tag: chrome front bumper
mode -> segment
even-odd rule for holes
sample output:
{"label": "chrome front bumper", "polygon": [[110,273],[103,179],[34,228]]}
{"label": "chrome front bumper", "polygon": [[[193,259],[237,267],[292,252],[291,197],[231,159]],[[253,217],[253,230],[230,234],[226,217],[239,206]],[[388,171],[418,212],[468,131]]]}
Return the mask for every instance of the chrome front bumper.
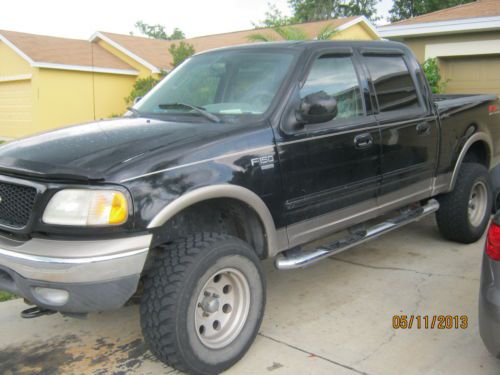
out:
{"label": "chrome front bumper", "polygon": [[[86,312],[107,310],[122,306],[135,292],[147,257],[152,236],[148,234],[134,237],[105,240],[79,241],[64,241],[40,239],[34,239],[21,243],[0,237],[0,290],[6,290],[22,296],[37,305],[59,311],[74,312]],[[50,290],[67,296],[66,300],[56,302],[45,297],[50,294]],[[43,294],[39,293],[43,288]]]}

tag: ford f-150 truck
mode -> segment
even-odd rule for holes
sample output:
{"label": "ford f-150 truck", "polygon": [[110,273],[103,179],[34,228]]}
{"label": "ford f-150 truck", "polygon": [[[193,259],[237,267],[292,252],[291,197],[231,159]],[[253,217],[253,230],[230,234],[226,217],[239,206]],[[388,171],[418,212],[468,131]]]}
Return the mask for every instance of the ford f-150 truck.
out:
{"label": "ford f-150 truck", "polygon": [[467,244],[480,238],[499,199],[500,103],[495,95],[433,96],[422,70],[410,50],[400,43],[311,41],[268,43],[221,49],[195,55],[182,64],[120,118],[74,126],[7,143],[0,147],[0,289],[20,295],[40,309],[73,314],[115,309],[124,305],[133,295],[141,294],[140,316],[144,339],[155,356],[177,369],[196,374],[214,374],[228,368],[244,355],[257,334],[264,313],[266,286],[261,260],[273,257],[278,270],[304,267],[434,212],[443,237]]}

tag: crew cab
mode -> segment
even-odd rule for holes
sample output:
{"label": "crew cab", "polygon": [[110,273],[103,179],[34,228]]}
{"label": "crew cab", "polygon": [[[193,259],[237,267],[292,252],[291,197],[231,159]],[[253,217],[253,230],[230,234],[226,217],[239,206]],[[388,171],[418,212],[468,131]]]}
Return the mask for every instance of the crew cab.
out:
{"label": "crew cab", "polygon": [[[161,360],[178,369],[195,374],[215,374],[227,369],[243,356],[255,338],[264,313],[266,286],[261,260],[274,257],[277,269],[304,267],[435,212],[440,232],[449,240],[468,243],[478,240],[485,230],[493,208],[498,206],[500,118],[500,103],[495,95],[433,96],[419,64],[407,46],[391,42],[310,41],[255,44],[215,50],[193,56],[178,67],[121,118],[69,127],[0,145],[0,289],[16,293],[41,309],[76,314],[121,308],[136,292],[141,295],[140,316],[144,339],[153,353]],[[320,248],[303,247],[329,237]]]}

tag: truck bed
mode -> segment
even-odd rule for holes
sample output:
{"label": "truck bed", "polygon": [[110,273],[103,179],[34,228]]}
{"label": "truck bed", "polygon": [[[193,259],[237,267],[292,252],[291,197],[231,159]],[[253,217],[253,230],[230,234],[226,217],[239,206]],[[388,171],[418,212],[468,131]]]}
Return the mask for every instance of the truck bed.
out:
{"label": "truck bed", "polygon": [[433,102],[436,104],[438,109],[468,105],[472,105],[496,100],[499,96],[492,94],[434,94],[432,97]]}

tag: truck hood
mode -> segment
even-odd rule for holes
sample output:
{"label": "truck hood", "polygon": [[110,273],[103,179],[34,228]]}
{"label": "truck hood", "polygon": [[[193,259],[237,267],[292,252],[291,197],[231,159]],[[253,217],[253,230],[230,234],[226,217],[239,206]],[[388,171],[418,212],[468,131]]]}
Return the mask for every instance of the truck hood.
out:
{"label": "truck hood", "polygon": [[0,171],[37,177],[78,180],[97,181],[107,179],[110,170],[115,170],[121,166],[126,167],[127,163],[152,151],[182,149],[201,142],[206,142],[214,137],[218,137],[227,127],[222,124],[200,123],[181,123],[141,118],[122,118],[114,120],[109,120],[69,127],[33,136],[8,143],[0,147]]}

